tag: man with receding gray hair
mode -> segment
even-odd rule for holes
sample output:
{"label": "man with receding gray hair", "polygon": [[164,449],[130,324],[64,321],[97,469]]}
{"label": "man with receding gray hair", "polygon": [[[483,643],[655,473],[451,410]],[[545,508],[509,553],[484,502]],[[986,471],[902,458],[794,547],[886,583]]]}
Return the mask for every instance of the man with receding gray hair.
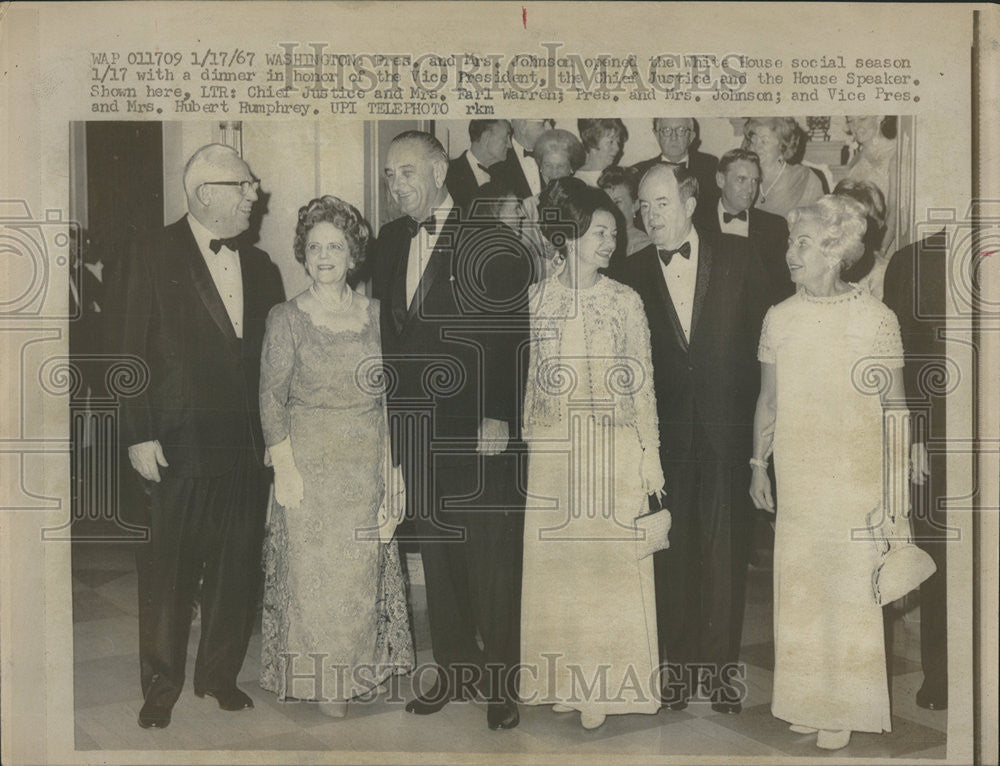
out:
{"label": "man with receding gray hair", "polygon": [[259,366],[265,319],[270,308],[284,299],[280,275],[266,253],[248,243],[246,235],[260,183],[234,149],[215,143],[197,150],[186,165],[183,178],[188,214],[142,242],[122,266],[116,304],[109,315],[109,333],[118,352],[140,358],[148,370],[148,384],[139,395],[121,400],[121,441],[148,497],[149,539],[137,549],[141,683],[144,699],[137,723],[144,728],[166,728],[184,682],[192,603],[201,578],[201,636],[194,667],[194,694],[213,697],[224,711],[253,708],[253,700],[236,686],[256,612],[267,486],[258,403]]}

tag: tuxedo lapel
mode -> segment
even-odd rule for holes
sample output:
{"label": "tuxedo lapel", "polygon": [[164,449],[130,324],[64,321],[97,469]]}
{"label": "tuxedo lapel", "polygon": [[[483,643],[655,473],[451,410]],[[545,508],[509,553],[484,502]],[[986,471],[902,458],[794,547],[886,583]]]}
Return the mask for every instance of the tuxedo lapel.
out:
{"label": "tuxedo lapel", "polygon": [[[227,311],[189,226],[185,223],[183,228],[187,230],[182,236],[184,241],[181,248],[192,282],[201,300],[209,314],[219,329],[228,340],[236,341],[237,337]],[[245,267],[241,258],[241,273],[244,280],[246,279]]]}
{"label": "tuxedo lapel", "polygon": [[394,232],[392,245],[389,249],[391,259],[392,277],[389,296],[394,327],[397,335],[402,332],[407,316],[406,273],[408,264],[410,239],[407,235],[407,228],[401,225],[398,232]]}
{"label": "tuxedo lapel", "polygon": [[659,299],[664,307],[667,315],[669,325],[679,346],[686,351],[689,345],[686,338],[664,277],[656,247],[650,246],[651,254],[647,261],[647,278],[651,284],[655,285]]}
{"label": "tuxedo lapel", "polygon": [[696,279],[691,322],[691,338],[694,338],[709,285],[713,255],[707,236],[700,236],[699,241],[699,248]]}

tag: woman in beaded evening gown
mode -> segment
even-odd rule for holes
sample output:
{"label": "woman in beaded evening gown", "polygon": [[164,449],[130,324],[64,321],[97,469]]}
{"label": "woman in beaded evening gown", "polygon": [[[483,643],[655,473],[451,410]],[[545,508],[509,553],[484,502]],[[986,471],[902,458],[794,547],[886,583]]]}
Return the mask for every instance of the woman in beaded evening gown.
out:
{"label": "woman in beaded evening gown", "polygon": [[[648,510],[647,494],[662,490],[664,480],[659,461],[658,422],[654,399],[649,330],[640,298],[634,291],[599,274],[596,269],[606,266],[616,244],[615,207],[605,193],[567,177],[551,184],[542,194],[542,207],[560,214],[542,217],[542,232],[565,256],[565,269],[532,287],[531,344],[523,429],[529,449],[528,499],[525,520],[522,594],[520,695],[524,704],[553,704],[555,712],[579,711],[584,728],[598,727],[608,714],[655,713],[659,710],[658,654],[652,555],[638,561],[633,519]],[[567,225],[584,234],[575,239],[566,237]]]}
{"label": "woman in beaded evening gown", "polygon": [[903,362],[898,322],[890,309],[858,286],[842,282],[841,270],[862,255],[866,220],[862,205],[846,197],[832,195],[790,213],[789,268],[799,292],[768,311],[760,338],[762,384],[756,412],[751,495],[757,508],[775,511],[766,464],[773,447],[778,500],[774,560],[774,619],[775,661],[772,715],[790,723],[793,733],[816,734],[819,748],[837,749],[847,744],[853,730],[880,733],[891,730],[882,609],[874,600],[871,581],[877,558],[876,546],[867,536],[868,512],[883,506],[883,409],[904,401],[900,372]]}
{"label": "woman in beaded evening gown", "polygon": [[[392,674],[410,671],[414,658],[405,590],[396,540],[380,542],[380,522],[383,538],[391,536],[383,506],[388,483],[391,502],[399,474],[386,470],[387,438],[383,396],[379,381],[380,344],[378,303],[352,291],[345,281],[349,270],[360,264],[367,240],[367,225],[355,208],[329,195],[300,208],[295,253],[313,280],[311,288],[269,312],[263,352],[260,399],[263,430],[275,471],[275,497],[266,542],[261,685],[281,697],[319,701],[324,712],[338,717],[346,712],[346,701],[372,692]],[[308,677],[320,671],[321,684]]]}

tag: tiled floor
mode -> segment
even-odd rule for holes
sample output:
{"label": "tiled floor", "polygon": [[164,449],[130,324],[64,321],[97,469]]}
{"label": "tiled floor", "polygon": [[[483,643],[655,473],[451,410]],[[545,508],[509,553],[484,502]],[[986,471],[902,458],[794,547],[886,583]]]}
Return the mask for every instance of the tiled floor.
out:
{"label": "tiled floor", "polygon": [[[210,699],[197,699],[187,686],[176,706],[170,728],[144,731],[135,724],[139,705],[135,571],[129,549],[112,544],[76,543],[73,558],[76,748],[80,750],[169,750],[380,751],[431,754],[441,752],[526,755],[569,754],[597,763],[611,754],[793,757],[832,756],[836,763],[851,758],[895,757],[908,764],[918,759],[945,757],[947,713],[921,710],[913,702],[920,680],[917,613],[897,618],[892,666],[893,732],[881,735],[855,734],[848,748],[833,754],[815,749],[813,737],[792,734],[769,710],[773,663],[770,594],[771,573],[768,567],[750,570],[742,659],[747,663],[748,698],[741,716],[715,715],[707,703],[692,703],[686,711],[612,717],[597,731],[584,731],[574,714],[554,714],[549,707],[521,707],[521,726],[511,731],[491,732],[485,726],[485,705],[477,703],[450,704],[437,714],[425,717],[407,715],[400,700],[411,695],[409,678],[372,703],[352,705],[347,719],[331,720],[309,703],[282,703],[257,685],[260,650],[259,626],[251,644],[239,683],[256,700],[255,710],[226,714]],[[431,661],[422,584],[411,587],[419,661]],[[192,659],[198,636],[197,624],[192,631],[189,653]]]}

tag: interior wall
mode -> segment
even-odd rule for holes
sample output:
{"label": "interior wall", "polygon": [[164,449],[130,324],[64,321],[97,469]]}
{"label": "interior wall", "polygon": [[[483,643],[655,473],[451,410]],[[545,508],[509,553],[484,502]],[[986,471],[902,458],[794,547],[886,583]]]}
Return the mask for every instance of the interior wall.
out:
{"label": "interior wall", "polygon": [[[308,287],[309,281],[302,267],[294,258],[293,244],[298,208],[324,193],[335,195],[355,205],[371,220],[364,208],[364,125],[361,121],[322,121],[279,122],[265,121],[241,123],[243,155],[254,174],[261,179],[261,202],[264,206],[260,220],[258,246],[269,253],[281,273],[286,297],[292,297]],[[220,140],[217,122],[174,122],[164,124],[164,198],[165,220],[171,223],[186,212],[182,182],[184,162],[202,145]]]}

